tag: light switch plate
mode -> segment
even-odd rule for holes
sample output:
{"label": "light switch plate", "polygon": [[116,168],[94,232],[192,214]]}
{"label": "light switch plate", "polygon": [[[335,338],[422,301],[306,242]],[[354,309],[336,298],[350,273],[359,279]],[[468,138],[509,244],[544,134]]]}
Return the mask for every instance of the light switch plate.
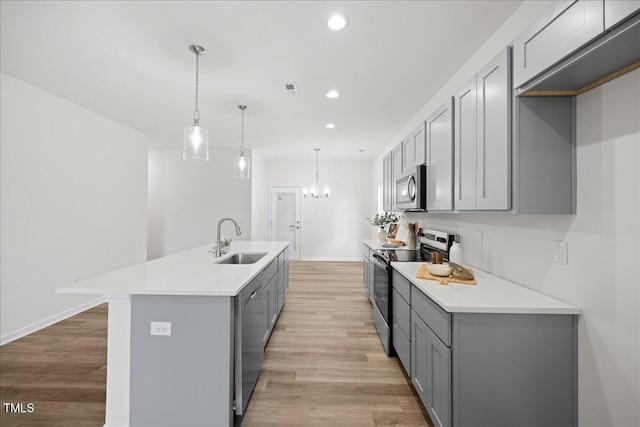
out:
{"label": "light switch plate", "polygon": [[171,322],[158,322],[152,321],[150,324],[150,334],[157,336],[171,336]]}
{"label": "light switch plate", "polygon": [[553,254],[555,263],[566,265],[568,264],[567,251],[567,242],[563,241],[554,241],[554,252]]}

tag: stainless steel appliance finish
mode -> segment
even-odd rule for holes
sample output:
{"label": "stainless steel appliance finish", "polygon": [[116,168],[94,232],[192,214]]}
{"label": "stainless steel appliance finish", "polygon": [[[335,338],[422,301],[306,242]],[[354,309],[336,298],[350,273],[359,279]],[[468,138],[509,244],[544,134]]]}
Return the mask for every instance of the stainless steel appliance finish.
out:
{"label": "stainless steel appliance finish", "polygon": [[263,275],[261,272],[251,283],[244,288],[235,300],[236,346],[235,374],[236,378],[235,401],[235,415],[244,415],[250,398],[261,371],[264,353],[264,346],[263,339],[266,333],[267,321],[267,299],[262,280]]}
{"label": "stainless steel appliance finish", "polygon": [[426,211],[426,167],[424,164],[396,176],[394,186],[394,204],[398,209],[414,211]]}
{"label": "stainless steel appliance finish", "polygon": [[437,252],[442,253],[444,262],[449,262],[449,254],[451,246],[454,240],[455,235],[449,234],[445,232],[428,229],[422,229],[419,238],[420,244],[420,260],[426,262],[430,262],[432,253]]}
{"label": "stainless steel appliance finish", "polygon": [[372,261],[374,268],[373,293],[374,297],[373,312],[373,318],[375,326],[385,351],[388,356],[395,355],[392,345],[391,319],[392,313],[392,271],[390,263],[393,261],[419,261],[419,252],[415,250],[377,250],[373,252]]}
{"label": "stainless steel appliance finish", "polygon": [[374,278],[373,282],[374,290],[373,321],[381,341],[386,354],[389,356],[393,356],[393,350],[391,338],[390,320],[391,306],[391,267],[388,261],[384,258],[382,254],[377,251],[373,255],[372,260],[374,267]]}
{"label": "stainless steel appliance finish", "polygon": [[392,343],[392,330],[390,326],[392,322],[392,271],[391,262],[429,262],[433,253],[438,252],[442,254],[444,261],[448,261],[450,248],[455,236],[441,231],[426,229],[420,231],[420,250],[404,250],[382,249],[372,251],[371,261],[374,267],[373,278],[373,295],[374,299],[373,310],[373,321],[387,356],[394,356],[395,352]]}

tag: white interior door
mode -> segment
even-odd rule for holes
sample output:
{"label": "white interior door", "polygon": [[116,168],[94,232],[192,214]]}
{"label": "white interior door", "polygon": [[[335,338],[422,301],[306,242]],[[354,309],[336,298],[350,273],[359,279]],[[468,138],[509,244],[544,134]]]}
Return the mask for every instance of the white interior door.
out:
{"label": "white interior door", "polygon": [[271,240],[278,241],[290,241],[289,253],[290,259],[300,259],[301,252],[300,245],[301,241],[300,236],[301,219],[300,210],[300,188],[286,187],[272,187],[271,192],[271,211],[270,232]]}

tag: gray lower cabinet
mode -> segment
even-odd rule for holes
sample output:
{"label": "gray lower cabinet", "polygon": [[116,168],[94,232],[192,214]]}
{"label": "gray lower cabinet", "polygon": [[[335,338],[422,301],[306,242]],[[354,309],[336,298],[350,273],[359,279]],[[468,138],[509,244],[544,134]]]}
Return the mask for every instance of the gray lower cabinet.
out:
{"label": "gray lower cabinet", "polygon": [[[448,427],[452,425],[451,365],[450,332],[451,325],[450,320],[451,315],[443,310],[421,292],[412,292],[411,329],[411,375],[412,381],[432,421],[436,427]],[[447,343],[443,342],[443,338]]]}
{"label": "gray lower cabinet", "polygon": [[436,427],[443,427],[451,425],[451,412],[452,408],[451,395],[451,349],[446,346],[436,335],[431,329],[427,328],[426,345],[427,356],[426,357],[426,384],[429,391],[426,395],[426,402],[423,401],[432,421]]}
{"label": "gray lower cabinet", "polygon": [[426,206],[428,211],[449,211],[453,210],[453,117],[453,102],[451,98],[437,109],[426,121],[426,163],[427,183]]}
{"label": "gray lower cabinet", "polygon": [[[532,314],[447,312],[412,284],[410,291],[410,304],[405,298],[407,280],[394,271],[393,314],[393,345],[434,425],[438,427],[467,427],[490,426],[494,427],[533,426],[577,427],[577,316],[565,314]],[[402,331],[407,309],[410,309],[410,332]],[[407,362],[407,350],[410,356]]]}
{"label": "gray lower cabinet", "polygon": [[366,295],[373,304],[373,294],[374,290],[373,287],[374,269],[374,265],[372,261],[372,253],[370,248],[366,245],[364,245],[364,274],[363,287]]}
{"label": "gray lower cabinet", "polygon": [[537,20],[519,35],[513,42],[514,55],[513,84],[514,88],[520,87],[584,45],[599,35],[604,31],[604,6],[602,0],[580,0],[576,1],[557,1]]}
{"label": "gray lower cabinet", "polygon": [[284,274],[284,295],[285,299],[288,294],[289,288],[289,264],[288,259],[287,259],[284,266],[285,273]]}
{"label": "gray lower cabinet", "polygon": [[427,334],[428,328],[425,322],[412,310],[411,315],[411,381],[426,408],[427,394],[427,377],[428,355]]}
{"label": "gray lower cabinet", "polygon": [[284,305],[284,268],[281,268],[278,273],[277,292],[277,310],[278,316],[280,313]]}
{"label": "gray lower cabinet", "polygon": [[277,319],[278,314],[277,307],[277,276],[274,276],[267,285],[265,290],[267,297],[268,304],[267,305],[268,307],[266,319],[268,324],[268,332],[264,339],[264,345],[266,345]]}
{"label": "gray lower cabinet", "polygon": [[399,325],[396,317],[392,317],[392,345],[398,356],[406,373],[410,376],[411,370],[411,342]]}
{"label": "gray lower cabinet", "polygon": [[574,427],[578,426],[577,353],[578,320],[576,315],[539,314],[455,313],[453,317],[453,336],[451,361],[452,389],[452,420],[454,426],[463,427],[492,426],[539,426]]}
{"label": "gray lower cabinet", "polygon": [[410,303],[406,301],[402,295],[407,295],[403,292],[401,281],[393,282],[392,303],[392,344],[407,374],[411,375],[411,308]]}

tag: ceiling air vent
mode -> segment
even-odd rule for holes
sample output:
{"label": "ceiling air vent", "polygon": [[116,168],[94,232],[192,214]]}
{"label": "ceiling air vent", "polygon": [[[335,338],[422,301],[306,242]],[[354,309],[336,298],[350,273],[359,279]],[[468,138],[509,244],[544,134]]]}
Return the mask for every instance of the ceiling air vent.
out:
{"label": "ceiling air vent", "polygon": [[296,96],[298,95],[298,89],[296,84],[294,83],[285,83],[284,86],[285,86],[285,90],[289,95]]}

